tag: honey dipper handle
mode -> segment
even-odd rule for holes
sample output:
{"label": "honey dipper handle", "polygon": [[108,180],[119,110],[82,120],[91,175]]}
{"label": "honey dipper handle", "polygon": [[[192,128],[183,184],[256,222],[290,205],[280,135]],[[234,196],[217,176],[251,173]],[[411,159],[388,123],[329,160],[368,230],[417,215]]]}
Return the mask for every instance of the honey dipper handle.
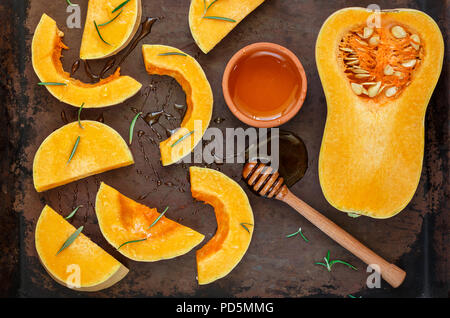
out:
{"label": "honey dipper handle", "polygon": [[381,275],[385,281],[395,288],[401,285],[405,278],[406,274],[404,271],[395,265],[388,262],[368,248],[351,235],[296,196],[286,188],[283,194],[277,198],[282,201],[283,201],[292,207],[327,235],[367,264],[375,264],[379,266]]}

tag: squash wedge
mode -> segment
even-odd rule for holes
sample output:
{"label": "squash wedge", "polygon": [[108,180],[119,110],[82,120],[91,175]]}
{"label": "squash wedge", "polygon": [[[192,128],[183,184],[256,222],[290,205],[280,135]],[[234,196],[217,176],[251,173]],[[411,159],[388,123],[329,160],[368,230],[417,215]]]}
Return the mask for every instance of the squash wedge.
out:
{"label": "squash wedge", "polygon": [[96,108],[110,106],[118,104],[135,95],[140,89],[142,85],[131,77],[127,76],[120,76],[120,68],[113,74],[95,84],[88,84],[70,77],[69,73],[64,71],[62,64],[60,60],[63,49],[69,49],[62,42],[63,33],[58,28],[55,21],[44,13],[34,33],[32,44],[32,61],[33,67],[42,84],[46,87],[51,94],[60,101],[79,108],[83,103],[85,108]]}
{"label": "squash wedge", "polygon": [[66,184],[86,177],[106,171],[130,165],[134,163],[133,157],[126,143],[120,135],[113,129],[106,125],[96,121],[84,120],[80,122],[83,128],[80,127],[78,122],[70,123],[58,129],[48,136],[40,146],[34,157],[33,168],[33,179],[36,190],[40,192]]}
{"label": "squash wedge", "polygon": [[247,196],[241,187],[233,180],[222,173],[212,169],[196,167],[190,167],[190,178],[192,195],[195,199],[203,201],[213,206],[217,221],[217,230],[215,235],[201,249],[197,251],[197,259],[198,281],[200,285],[211,283],[229,274],[237,264],[241,261],[249,246],[252,237],[254,225],[253,213]]}
{"label": "squash wedge", "polygon": [[60,215],[48,206],[45,206],[41,213],[36,226],[35,235],[35,245],[40,260],[45,269],[53,279],[62,285],[78,291],[98,291],[110,287],[122,279],[128,273],[128,269],[92,241],[82,233],[66,248],[59,253],[58,252],[66,241],[77,229],[73,226]]}
{"label": "squash wedge", "polygon": [[[158,219],[160,215],[157,211],[138,203],[123,195],[113,188],[103,183],[101,183],[96,199],[96,213],[100,228],[105,238],[110,244],[116,248],[125,256],[136,261],[147,262],[152,262],[176,257],[186,253],[196,246],[204,239],[203,235],[191,229],[169,219],[164,216]],[[129,244],[123,244],[130,241],[137,241]]]}
{"label": "squash wedge", "polygon": [[166,75],[170,76],[176,79],[183,89],[186,95],[187,111],[179,129],[169,138],[160,143],[161,161],[164,166],[172,164],[177,162],[187,155],[191,153],[194,148],[201,140],[210,123],[213,107],[213,94],[209,83],[203,70],[197,61],[192,57],[178,49],[173,47],[161,45],[143,45],[142,49],[144,61],[146,69],[149,74]]}

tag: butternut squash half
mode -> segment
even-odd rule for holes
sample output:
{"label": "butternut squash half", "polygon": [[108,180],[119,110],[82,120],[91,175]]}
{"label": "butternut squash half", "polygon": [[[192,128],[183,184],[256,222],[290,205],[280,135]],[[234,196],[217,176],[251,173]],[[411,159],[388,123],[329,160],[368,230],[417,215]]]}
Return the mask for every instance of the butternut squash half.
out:
{"label": "butternut squash half", "polygon": [[34,158],[33,167],[33,179],[36,190],[40,192],[66,184],[86,177],[106,171],[130,165],[134,163],[133,157],[126,143],[123,139],[115,130],[104,124],[96,121],[82,120],[80,124],[77,122],[70,123],[58,129],[48,136],[40,146]]}
{"label": "butternut squash half", "polygon": [[128,45],[139,28],[141,17],[141,0],[132,0],[128,1],[124,4],[125,0],[89,0],[87,13],[81,45],[80,54],[80,59],[97,59],[109,57],[117,53]]}
{"label": "butternut squash half", "polygon": [[209,83],[203,70],[198,62],[192,57],[178,49],[173,47],[161,45],[143,45],[142,49],[144,61],[146,69],[149,74],[166,75],[173,77],[180,84],[186,95],[187,111],[179,129],[169,138],[160,143],[161,161],[164,166],[172,164],[177,162],[190,153],[201,140],[210,123],[213,107],[213,94]]}
{"label": "butternut squash half", "polygon": [[263,0],[192,0],[189,12],[189,22],[191,33],[195,41],[201,50],[206,54],[210,51],[249,14],[265,1]]}
{"label": "butternut squash half", "polygon": [[97,83],[93,84],[84,83],[76,79],[70,77],[69,73],[64,71],[60,58],[61,58],[62,49],[68,49],[62,41],[64,33],[59,30],[54,20],[47,15],[43,14],[34,34],[32,44],[32,61],[33,67],[41,82],[53,96],[62,102],[78,107],[84,103],[84,108],[96,108],[110,106],[118,104],[124,101],[137,93],[140,89],[142,85],[131,77],[127,76],[120,76],[120,68],[113,74]]}
{"label": "butternut squash half", "polygon": [[60,249],[67,240],[77,229],[73,226],[60,215],[48,206],[45,206],[41,213],[36,226],[35,235],[35,245],[40,260],[45,269],[53,279],[62,285],[78,291],[97,291],[110,287],[122,279],[128,273],[128,269],[92,241],[81,232],[70,245],[59,253]]}
{"label": "butternut squash half", "polygon": [[96,200],[96,213],[100,228],[106,240],[120,252],[127,257],[136,261],[150,262],[177,257],[186,253],[196,246],[204,239],[203,235],[191,229],[169,219],[157,212],[158,211],[138,203],[123,195],[113,188],[103,183],[101,183]]}
{"label": "butternut squash half", "polygon": [[397,9],[386,12],[375,13],[362,8],[347,8],[338,11],[329,17],[321,28],[316,45],[316,62],[326,98],[328,110],[319,159],[319,175],[321,187],[326,198],[337,209],[355,215],[364,215],[375,218],[389,218],[401,211],[413,197],[420,178],[424,151],[424,119],[427,106],[437,82],[442,68],[444,48],[442,35],[436,23],[425,13],[410,9]]}
{"label": "butternut squash half", "polygon": [[213,238],[204,245],[201,249],[197,251],[197,260],[198,282],[201,285],[211,283],[229,274],[242,259],[248,248],[252,237],[254,225],[253,213],[247,196],[241,187],[233,180],[222,173],[212,169],[196,167],[190,167],[190,178],[192,195],[195,199],[200,200],[214,207],[217,223],[217,231]]}

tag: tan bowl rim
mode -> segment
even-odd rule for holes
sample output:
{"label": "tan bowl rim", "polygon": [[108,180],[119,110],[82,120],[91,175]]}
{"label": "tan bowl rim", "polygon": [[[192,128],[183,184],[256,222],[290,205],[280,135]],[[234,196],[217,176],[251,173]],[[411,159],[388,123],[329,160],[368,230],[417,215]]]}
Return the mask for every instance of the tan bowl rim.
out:
{"label": "tan bowl rim", "polygon": [[[238,119],[247,124],[254,127],[265,128],[277,127],[285,123],[294,117],[298,112],[302,106],[306,97],[307,87],[307,78],[302,64],[296,55],[288,49],[278,44],[267,42],[257,42],[244,47],[237,51],[229,61],[225,69],[222,81],[223,94],[227,105],[230,110]],[[257,120],[249,117],[238,109],[232,101],[229,91],[228,83],[231,71],[240,59],[247,53],[261,50],[266,49],[275,52],[280,52],[294,63],[298,71],[302,81],[302,85],[299,99],[291,109],[280,117],[272,120]]]}

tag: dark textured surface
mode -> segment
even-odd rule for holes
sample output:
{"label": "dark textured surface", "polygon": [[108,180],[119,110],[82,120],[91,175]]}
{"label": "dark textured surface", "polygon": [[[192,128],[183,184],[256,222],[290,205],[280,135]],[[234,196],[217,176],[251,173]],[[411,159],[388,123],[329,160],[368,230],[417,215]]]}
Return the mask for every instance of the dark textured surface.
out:
{"label": "dark textured surface", "polygon": [[[188,0],[144,1],[143,15],[163,17],[154,27],[152,34],[141,43],[173,45],[196,57],[204,69],[213,89],[215,101],[213,118],[222,117],[225,121],[210,126],[222,128],[243,126],[227,109],[221,91],[221,77],[226,64],[235,51],[248,44],[260,41],[274,42],[290,48],[302,61],[308,77],[308,90],[306,102],[296,117],[281,128],[297,133],[305,142],[309,157],[309,167],[303,179],[291,188],[293,192],[354,235],[376,252],[407,271],[406,283],[394,290],[383,282],[381,289],[371,290],[365,284],[367,275],[364,264],[324,235],[291,209],[281,203],[257,197],[246,188],[255,216],[255,233],[249,249],[242,261],[227,277],[206,286],[197,286],[195,251],[175,259],[153,263],[138,263],[125,259],[106,242],[99,231],[93,205],[99,182],[104,181],[135,200],[148,193],[140,202],[160,209],[170,204],[171,208],[167,216],[206,235],[205,242],[214,235],[216,224],[212,208],[192,199],[185,165],[160,166],[158,147],[146,137],[155,137],[143,121],[137,122],[136,129],[145,131],[145,135],[136,139],[131,148],[137,163],[133,166],[108,172],[39,194],[34,190],[32,182],[32,163],[35,152],[46,136],[64,124],[60,116],[64,111],[69,121],[75,120],[77,109],[59,102],[43,87],[37,86],[38,79],[32,69],[30,48],[33,31],[44,12],[54,18],[65,35],[65,43],[72,49],[64,53],[63,65],[67,71],[78,53],[82,29],[67,29],[66,22],[65,1],[34,1],[0,0],[0,16],[2,20],[0,52],[0,99],[2,107],[0,142],[2,176],[0,238],[0,287],[0,296],[38,297],[117,296],[282,297],[362,295],[366,297],[448,297],[448,213],[449,103],[448,88],[449,64],[447,55],[442,75],[427,110],[425,156],[421,180],[414,198],[403,212],[387,220],[364,218],[352,219],[331,207],[322,195],[318,179],[317,162],[326,113],[326,104],[315,66],[314,45],[320,26],[331,13],[342,7],[368,5],[372,1],[297,1],[269,0],[241,23],[208,55],[202,54],[193,41],[188,26]],[[48,204],[61,213],[66,215],[78,204],[84,205],[72,222],[76,226],[86,224],[84,233],[130,268],[129,276],[114,286],[98,293],[82,294],[58,285],[46,273],[38,260],[34,245],[34,227],[44,204]],[[154,86],[144,111],[149,111],[184,103],[184,94],[176,82],[170,78],[146,75],[139,48],[123,63],[123,73],[131,75],[146,86]],[[130,108],[143,106],[143,94],[138,94],[123,104],[100,110],[83,110],[83,118],[96,120],[102,113],[106,123],[125,137],[134,114]],[[381,8],[409,7],[423,10],[434,18],[443,32],[447,51],[449,1],[380,1]],[[335,266],[331,274],[313,263],[322,259],[329,248],[332,257],[347,260],[360,269],[355,272],[343,266]],[[244,186],[240,178],[242,164],[215,166]],[[285,238],[286,234],[295,232],[300,225],[310,242],[306,243],[298,238]],[[84,17],[87,0],[78,0]],[[75,76],[86,81],[81,69]],[[99,69],[102,63],[92,63],[93,68]],[[157,186],[159,177],[163,185]]]}

